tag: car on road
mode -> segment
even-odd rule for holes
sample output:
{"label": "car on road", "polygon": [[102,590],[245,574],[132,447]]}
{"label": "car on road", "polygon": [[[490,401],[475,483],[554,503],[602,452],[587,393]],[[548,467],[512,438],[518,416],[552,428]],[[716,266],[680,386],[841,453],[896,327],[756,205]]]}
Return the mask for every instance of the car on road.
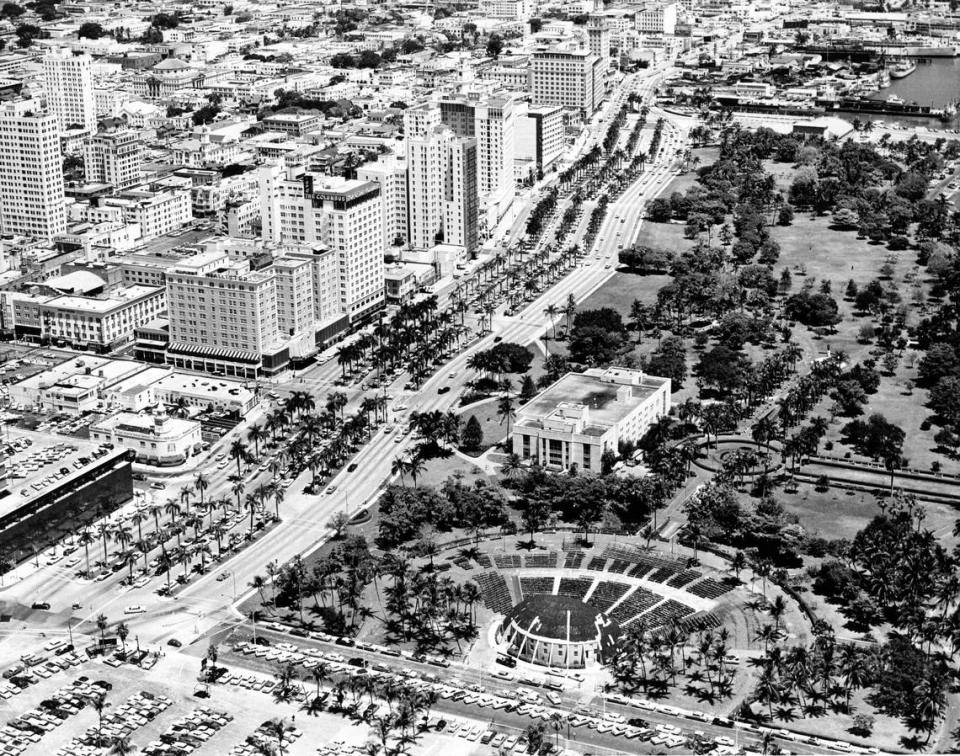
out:
{"label": "car on road", "polygon": [[358,463],[351,463],[347,468],[347,472],[351,473],[355,471],[358,467]]}
{"label": "car on road", "polygon": [[170,647],[178,648],[182,647],[182,643],[175,638],[172,638],[167,641],[167,645],[172,646]]}
{"label": "car on road", "polygon": [[140,605],[132,605],[125,608],[124,613],[129,615],[130,614],[136,614],[145,613],[146,609]]}
{"label": "car on road", "polygon": [[438,389],[438,394],[442,395],[447,393],[451,390],[450,386],[443,386]]}
{"label": "car on road", "polygon": [[150,484],[150,488],[154,489],[161,490],[165,489],[166,487],[165,483],[161,481],[152,481]]}
{"label": "car on road", "polygon": [[34,602],[31,606],[32,609],[37,610],[49,610],[51,605],[47,602]]}
{"label": "car on road", "polygon": [[146,474],[141,472],[137,472],[132,475],[132,478],[137,481],[145,481],[148,479]]}
{"label": "car on road", "polygon": [[330,485],[326,490],[326,495],[330,495],[336,492],[338,486],[334,485]]}

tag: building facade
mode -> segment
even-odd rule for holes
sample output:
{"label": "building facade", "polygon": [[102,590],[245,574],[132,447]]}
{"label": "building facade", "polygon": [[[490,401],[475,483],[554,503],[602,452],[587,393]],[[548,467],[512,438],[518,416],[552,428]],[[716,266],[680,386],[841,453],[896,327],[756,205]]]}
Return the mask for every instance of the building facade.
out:
{"label": "building facade", "polygon": [[553,48],[534,52],[531,63],[531,87],[534,105],[551,105],[579,111],[585,118],[591,116],[602,100],[604,90],[603,85],[604,67],[600,58],[589,50]]}
{"label": "building facade", "polygon": [[522,458],[553,469],[568,469],[574,465],[583,471],[599,472],[604,451],[617,452],[620,442],[629,441],[636,442],[644,435],[652,423],[669,412],[671,401],[671,379],[650,376],[638,370],[619,368],[600,369],[594,368],[581,373],[568,373],[518,410],[511,437],[511,449]]}
{"label": "building facade", "polygon": [[31,99],[0,104],[0,230],[3,234],[50,239],[66,230],[66,207],[59,135],[60,130],[56,116],[38,111],[39,103]]}
{"label": "building facade", "polygon": [[109,442],[118,447],[135,453],[137,462],[161,466],[171,466],[183,463],[202,450],[201,425],[196,421],[169,417],[165,415],[143,415],[122,411],[90,426],[90,438],[98,443]]}
{"label": "building facade", "polygon": [[49,111],[56,117],[60,132],[72,126],[79,126],[88,133],[93,133],[96,129],[96,119],[97,111],[92,76],[92,58],[87,54],[75,55],[69,50],[64,49],[51,52],[43,58],[43,74],[44,88]]}
{"label": "building facade", "polygon": [[116,189],[126,189],[140,183],[142,179],[141,171],[143,147],[139,135],[127,127],[126,122],[121,119],[106,119],[100,123],[98,132],[84,141],[84,174],[87,182],[108,184]]}

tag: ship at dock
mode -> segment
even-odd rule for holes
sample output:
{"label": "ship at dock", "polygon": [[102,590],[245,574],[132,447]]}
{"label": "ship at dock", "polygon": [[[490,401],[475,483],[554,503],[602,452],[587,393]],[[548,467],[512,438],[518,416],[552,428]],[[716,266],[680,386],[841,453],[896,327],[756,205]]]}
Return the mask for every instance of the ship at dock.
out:
{"label": "ship at dock", "polygon": [[898,63],[887,71],[891,79],[901,79],[906,77],[913,73],[916,69],[916,63],[912,61],[903,61]]}

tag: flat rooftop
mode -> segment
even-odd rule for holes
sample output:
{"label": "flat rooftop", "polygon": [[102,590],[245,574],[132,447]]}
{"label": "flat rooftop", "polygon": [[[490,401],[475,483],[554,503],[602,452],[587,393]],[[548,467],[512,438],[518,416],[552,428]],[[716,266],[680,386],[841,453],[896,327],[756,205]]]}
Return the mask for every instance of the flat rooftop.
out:
{"label": "flat rooftop", "polygon": [[[0,518],[4,518],[35,498],[55,490],[69,481],[75,474],[79,474],[93,465],[102,462],[105,456],[96,459],[92,456],[98,445],[87,439],[28,430],[9,425],[8,440],[29,439],[33,444],[13,453],[5,460],[8,478],[9,495],[0,499]],[[81,462],[80,457],[87,458],[89,462]],[[67,474],[61,474],[62,468],[67,468]]]}
{"label": "flat rooftop", "polygon": [[[520,409],[518,419],[538,420],[547,417],[562,404],[587,406],[589,410],[589,426],[611,426],[618,422],[644,402],[663,384],[666,379],[644,375],[640,385],[613,382],[601,379],[602,370],[599,374],[577,373],[567,373]],[[631,389],[629,396],[622,400],[618,400],[618,390],[625,386]]]}

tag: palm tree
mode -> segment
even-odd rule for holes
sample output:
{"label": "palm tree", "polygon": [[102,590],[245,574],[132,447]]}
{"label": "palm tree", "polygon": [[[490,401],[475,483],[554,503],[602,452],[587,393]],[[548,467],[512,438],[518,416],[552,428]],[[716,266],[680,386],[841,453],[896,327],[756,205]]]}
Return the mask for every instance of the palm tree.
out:
{"label": "palm tree", "polygon": [[104,711],[109,705],[106,700],[106,694],[102,693],[93,697],[91,703],[98,716],[97,741],[97,746],[102,747],[102,735],[103,713]]}
{"label": "palm tree", "polygon": [[556,341],[556,317],[560,314],[561,310],[556,304],[550,302],[544,310],[544,314],[546,314],[550,320],[553,333],[552,338]]}
{"label": "palm tree", "polygon": [[259,443],[267,438],[267,433],[263,426],[254,423],[249,429],[247,433],[247,439],[255,445],[255,456],[259,458]]}
{"label": "palm tree", "polygon": [[407,462],[401,456],[396,456],[391,465],[391,474],[395,475],[399,474],[400,476],[402,486],[405,487],[404,475],[407,469]]}
{"label": "palm tree", "polygon": [[419,453],[414,453],[406,464],[407,469],[413,480],[413,486],[416,487],[418,475],[424,471],[426,467],[425,461]]}
{"label": "palm tree", "polygon": [[516,416],[514,401],[510,395],[505,395],[500,397],[497,403],[497,414],[501,419],[501,424],[506,420],[507,426],[507,437],[509,438],[510,434],[511,422]]}
{"label": "palm tree", "polygon": [[200,498],[200,505],[203,506],[204,502],[204,493],[209,487],[209,481],[202,472],[198,472],[194,480],[194,487],[198,493]]}
{"label": "palm tree", "polygon": [[232,443],[229,452],[229,456],[235,460],[237,464],[237,475],[242,475],[241,462],[249,457],[248,449],[241,439],[235,439]]}
{"label": "palm tree", "polygon": [[78,542],[85,548],[86,568],[86,572],[88,576],[90,574],[89,545],[95,541],[96,539],[88,527],[84,527],[80,532],[78,536]]}
{"label": "palm tree", "polygon": [[115,741],[108,752],[109,756],[130,756],[137,751],[137,746],[132,743],[129,736],[125,736]]}

